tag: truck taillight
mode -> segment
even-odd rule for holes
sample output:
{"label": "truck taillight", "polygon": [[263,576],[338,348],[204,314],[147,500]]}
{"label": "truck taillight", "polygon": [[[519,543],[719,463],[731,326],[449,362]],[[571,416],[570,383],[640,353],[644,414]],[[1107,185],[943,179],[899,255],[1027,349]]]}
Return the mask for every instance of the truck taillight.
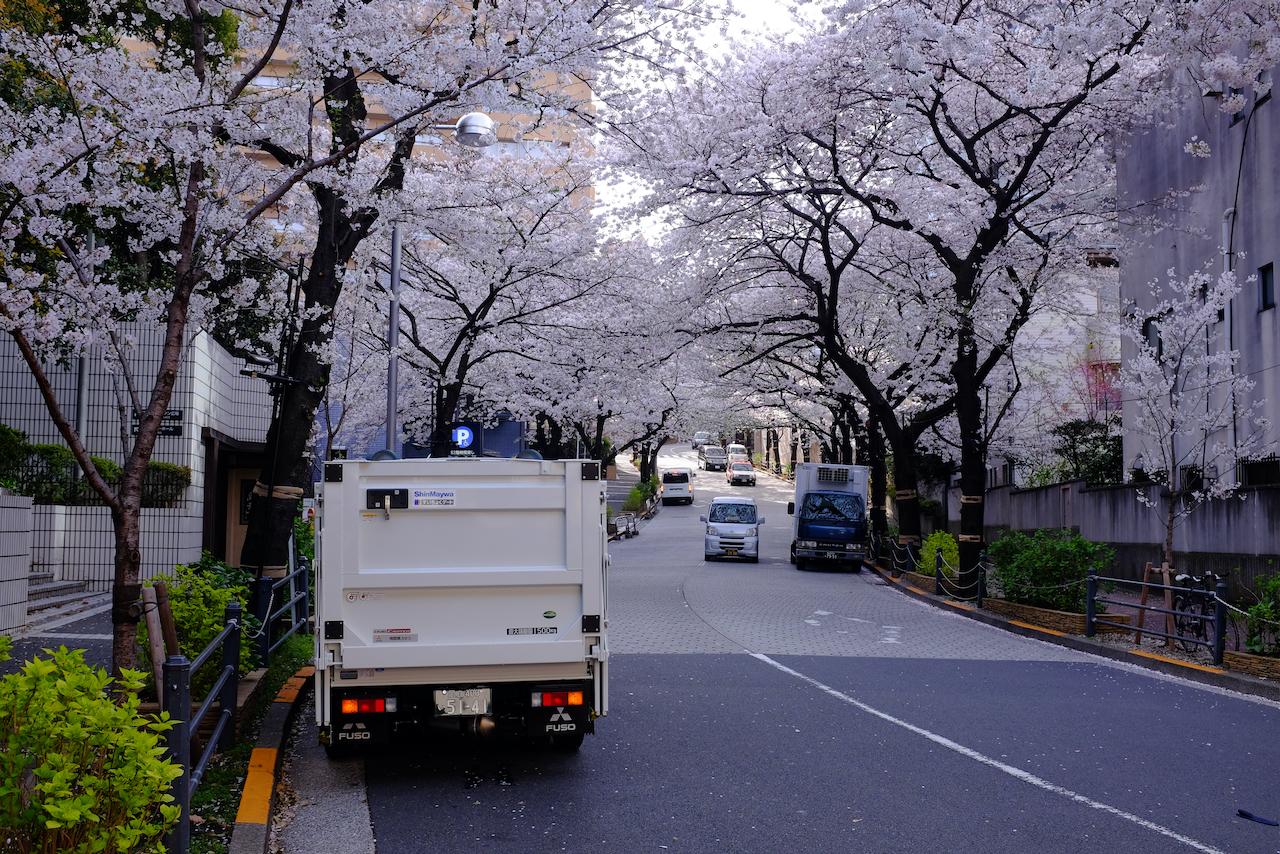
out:
{"label": "truck taillight", "polygon": [[536,707],[565,706],[584,706],[584,693],[580,691],[559,691],[557,692],[533,692],[531,699],[531,706]]}
{"label": "truck taillight", "polygon": [[395,697],[387,698],[346,698],[341,701],[341,714],[395,713],[397,708]]}

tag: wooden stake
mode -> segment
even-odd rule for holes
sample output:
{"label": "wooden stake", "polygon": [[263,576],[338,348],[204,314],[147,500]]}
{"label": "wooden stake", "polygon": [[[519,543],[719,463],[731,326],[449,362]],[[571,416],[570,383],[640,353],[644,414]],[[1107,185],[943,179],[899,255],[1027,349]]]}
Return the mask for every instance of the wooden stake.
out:
{"label": "wooden stake", "polygon": [[1148,586],[1153,567],[1151,562],[1147,562],[1143,570],[1139,604],[1137,610],[1137,627],[1134,640],[1135,645],[1140,646],[1142,639],[1143,630],[1145,626],[1145,614],[1146,606],[1149,590]]}
{"label": "wooden stake", "polygon": [[157,581],[154,586],[157,608],[163,633],[165,647],[168,655],[180,655],[179,641],[171,608],[166,583]]}
{"label": "wooden stake", "polygon": [[143,614],[148,634],[148,645],[157,695],[163,710],[163,673],[162,666],[165,659],[165,652],[162,637],[162,630],[158,610],[156,592],[154,588],[145,585],[142,589]]}

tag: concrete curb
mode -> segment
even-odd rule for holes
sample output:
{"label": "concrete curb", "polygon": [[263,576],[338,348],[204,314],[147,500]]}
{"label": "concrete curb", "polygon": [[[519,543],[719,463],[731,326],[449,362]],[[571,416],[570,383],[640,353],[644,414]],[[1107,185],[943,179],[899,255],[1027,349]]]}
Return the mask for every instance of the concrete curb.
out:
{"label": "concrete curb", "polygon": [[1095,641],[1027,623],[977,609],[973,604],[955,601],[929,593],[908,583],[903,579],[894,579],[886,568],[873,564],[868,564],[886,583],[908,595],[943,610],[947,610],[1003,630],[1151,670],[1234,691],[1280,702],[1280,684],[1217,667],[1192,663],[1152,652],[1115,648]]}
{"label": "concrete curb", "polygon": [[285,682],[263,717],[247,771],[233,830],[228,850],[229,854],[265,854],[270,837],[271,814],[275,798],[275,787],[290,720],[299,700],[304,696],[314,674],[314,666],[302,667]]}

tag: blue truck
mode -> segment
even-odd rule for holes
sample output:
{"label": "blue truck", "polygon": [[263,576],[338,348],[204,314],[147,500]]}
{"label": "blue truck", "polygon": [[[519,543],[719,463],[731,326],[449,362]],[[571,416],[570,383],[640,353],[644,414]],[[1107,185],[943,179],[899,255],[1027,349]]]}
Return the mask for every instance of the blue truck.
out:
{"label": "blue truck", "polygon": [[803,463],[796,466],[795,497],[788,505],[788,514],[794,518],[791,560],[800,569],[818,568],[823,566],[860,571],[868,551],[869,528],[867,515],[869,470],[864,466],[815,463]]}

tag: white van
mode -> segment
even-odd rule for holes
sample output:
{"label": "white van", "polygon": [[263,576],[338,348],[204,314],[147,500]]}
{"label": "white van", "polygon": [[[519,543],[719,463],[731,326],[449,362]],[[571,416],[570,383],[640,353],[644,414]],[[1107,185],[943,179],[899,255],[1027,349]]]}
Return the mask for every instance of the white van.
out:
{"label": "white van", "polygon": [[686,468],[671,468],[663,471],[661,477],[661,490],[660,495],[663,504],[680,503],[692,504],[694,500],[694,487],[691,480],[696,476],[692,469]]}
{"label": "white van", "polygon": [[765,519],[759,515],[754,500],[735,497],[718,497],[713,499],[706,515],[700,516],[700,520],[706,524],[704,538],[704,560],[722,557],[740,557],[750,562],[759,562],[759,526],[765,524]]}
{"label": "white van", "polygon": [[725,447],[729,463],[740,462],[750,462],[750,457],[746,447],[741,444],[733,443]]}

